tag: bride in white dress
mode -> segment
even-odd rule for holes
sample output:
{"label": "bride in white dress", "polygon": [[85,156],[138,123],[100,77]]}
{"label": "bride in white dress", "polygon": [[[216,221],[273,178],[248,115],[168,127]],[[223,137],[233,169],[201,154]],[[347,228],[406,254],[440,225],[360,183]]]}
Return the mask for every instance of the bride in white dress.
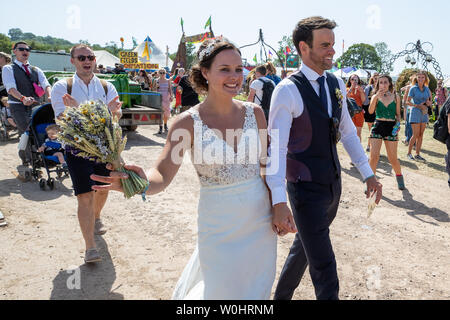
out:
{"label": "bride in white dress", "polygon": [[[223,299],[250,300],[269,299],[276,272],[277,236],[296,231],[292,216],[272,216],[270,195],[262,174],[261,160],[265,158],[267,137],[265,130],[267,126],[262,108],[250,103],[243,103],[233,99],[239,92],[243,81],[243,68],[240,52],[234,45],[222,40],[210,40],[203,43],[198,52],[199,64],[192,68],[191,81],[195,91],[208,94],[203,102],[178,116],[171,126],[165,146],[156,166],[149,173],[150,189],[146,192],[151,195],[162,191],[169,185],[179,168],[185,151],[190,150],[192,161],[199,177],[201,186],[198,210],[198,239],[196,248],[176,285],[172,299],[203,299],[214,300]],[[119,181],[123,174],[113,172],[110,177],[91,176],[95,180],[111,184],[104,186],[95,186],[94,189],[109,189],[122,191]],[[126,166],[146,178],[143,169],[135,166]]]}

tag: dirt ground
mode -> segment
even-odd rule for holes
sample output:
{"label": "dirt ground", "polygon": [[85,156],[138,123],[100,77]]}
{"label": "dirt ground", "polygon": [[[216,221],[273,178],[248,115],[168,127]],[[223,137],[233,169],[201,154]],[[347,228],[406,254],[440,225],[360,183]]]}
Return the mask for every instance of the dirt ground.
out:
{"label": "dirt ground", "polygon": [[[41,191],[37,182],[21,182],[15,175],[18,163],[16,140],[0,144],[0,207],[9,225],[0,229],[0,299],[170,299],[175,285],[194,248],[196,240],[196,214],[199,191],[199,183],[193,166],[188,157],[166,192],[151,197],[149,202],[143,203],[139,196],[127,201],[119,193],[111,193],[102,215],[109,232],[96,239],[104,262],[94,266],[87,266],[83,264],[84,245],[76,214],[76,199],[72,193],[70,177],[57,182],[55,191]],[[367,202],[363,193],[363,185],[356,169],[350,165],[350,160],[340,147],[341,162],[343,169],[343,193],[337,217],[331,226],[331,236],[337,260],[341,299],[450,299],[450,217],[450,191],[447,185],[447,176],[443,170],[434,175],[405,166],[404,173],[407,190],[399,192],[386,157],[382,157],[377,173],[384,187],[383,200],[367,220]],[[139,127],[137,132],[128,134],[129,144],[123,155],[126,161],[150,168],[164,145],[165,137],[156,134],[157,127]],[[293,239],[293,233],[278,240],[277,276],[273,291]],[[309,275],[307,271],[293,299],[316,299]],[[444,168],[444,158],[435,167]],[[442,150],[433,150],[442,154],[446,146],[442,145]]]}

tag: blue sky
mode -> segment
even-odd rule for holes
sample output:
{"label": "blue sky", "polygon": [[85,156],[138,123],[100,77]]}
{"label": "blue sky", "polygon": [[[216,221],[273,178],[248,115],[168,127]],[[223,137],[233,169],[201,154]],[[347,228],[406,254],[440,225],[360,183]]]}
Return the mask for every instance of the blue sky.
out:
{"label": "blue sky", "polygon": [[[257,42],[259,29],[262,28],[266,42],[276,49],[283,35],[290,35],[294,26],[300,19],[313,15],[321,15],[335,20],[339,26],[335,29],[336,41],[336,58],[342,54],[342,41],[345,40],[345,48],[360,42],[372,44],[383,41],[387,43],[393,54],[403,51],[407,43],[419,40],[431,42],[434,46],[432,54],[440,64],[444,76],[450,76],[450,50],[448,16],[450,5],[448,1],[436,0],[421,1],[415,0],[389,0],[344,0],[340,1],[322,0],[309,1],[297,0],[273,1],[264,0],[254,1],[237,0],[217,1],[190,0],[148,1],[134,1],[76,0],[68,1],[42,0],[38,2],[23,0],[23,8],[38,8],[16,14],[2,15],[0,33],[7,33],[10,28],[19,27],[24,32],[31,32],[37,35],[60,37],[75,42],[81,39],[94,43],[104,44],[110,41],[119,42],[120,37],[125,37],[125,49],[132,46],[132,35],[141,42],[148,34],[163,51],[168,45],[170,53],[176,51],[181,35],[180,18],[183,17],[186,34],[191,35],[203,32],[208,17],[212,14],[212,27],[216,35],[222,34],[239,46]],[[2,12],[17,12],[17,4],[9,1],[2,4]],[[243,50],[243,55],[250,60],[260,51],[257,46]],[[403,58],[395,64],[394,76],[406,66]]]}

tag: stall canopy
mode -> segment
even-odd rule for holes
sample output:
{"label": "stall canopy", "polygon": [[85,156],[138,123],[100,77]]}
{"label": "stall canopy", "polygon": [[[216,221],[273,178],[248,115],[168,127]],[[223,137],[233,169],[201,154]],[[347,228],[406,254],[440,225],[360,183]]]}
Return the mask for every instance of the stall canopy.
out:
{"label": "stall canopy", "polygon": [[148,35],[145,40],[139,45],[133,51],[138,53],[138,58],[140,63],[145,63],[158,64],[159,68],[168,67],[170,71],[171,67],[172,69],[173,62],[169,57],[166,64],[166,54],[160,49],[156,45],[150,38]]}
{"label": "stall canopy", "polygon": [[94,51],[94,53],[96,57],[97,62],[97,66],[102,64],[105,68],[109,67],[114,68],[116,63],[120,63],[120,59],[107,51],[103,50],[99,50],[101,51]]}

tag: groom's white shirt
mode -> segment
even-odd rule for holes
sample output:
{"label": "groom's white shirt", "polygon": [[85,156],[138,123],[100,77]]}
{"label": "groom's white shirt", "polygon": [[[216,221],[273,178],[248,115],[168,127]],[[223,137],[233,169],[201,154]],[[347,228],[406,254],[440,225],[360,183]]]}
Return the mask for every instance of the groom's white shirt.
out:
{"label": "groom's white shirt", "polygon": [[[286,158],[290,132],[293,119],[299,117],[303,113],[304,107],[303,101],[297,87],[293,82],[286,78],[277,85],[273,93],[271,101],[268,131],[272,141],[277,138],[279,143],[271,143],[269,150],[269,172],[272,173],[267,175],[267,182],[272,194],[272,201],[273,205],[278,203],[287,202],[286,189]],[[364,179],[374,175],[366,155],[358,137],[356,129],[348,112],[346,101],[346,88],[342,79],[338,78],[339,86],[344,98],[340,125],[339,130],[341,134],[341,140],[346,151]],[[316,79],[321,76],[303,63],[300,70],[310,82],[318,96],[319,94],[319,84]],[[331,118],[332,111],[332,107],[330,94],[327,82],[325,80],[325,85],[328,101],[328,112]],[[322,75],[326,77],[326,72]]]}

